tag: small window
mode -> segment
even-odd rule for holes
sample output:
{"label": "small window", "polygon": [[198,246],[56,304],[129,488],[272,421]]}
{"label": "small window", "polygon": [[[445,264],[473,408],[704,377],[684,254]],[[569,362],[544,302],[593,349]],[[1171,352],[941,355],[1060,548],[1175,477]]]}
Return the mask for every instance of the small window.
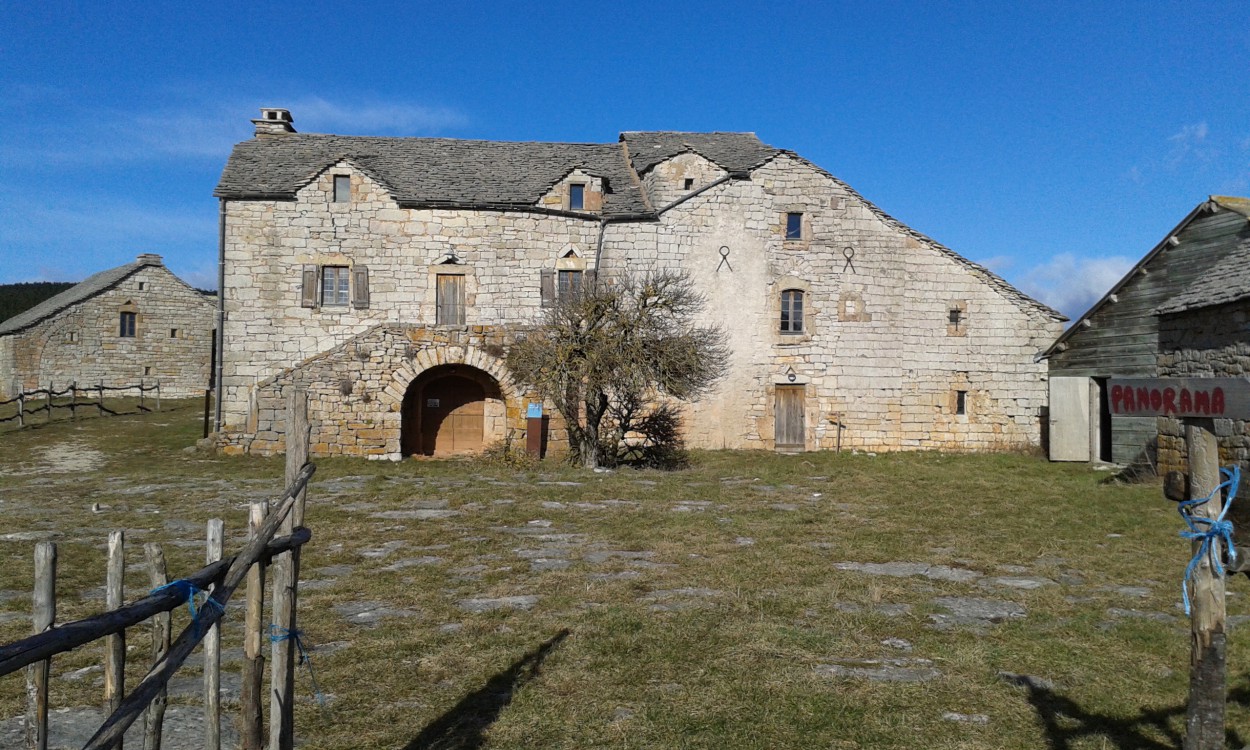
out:
{"label": "small window", "polygon": [[558,270],[557,288],[558,297],[562,299],[570,298],[580,294],[582,287],[582,280],[583,272],[579,270]]}
{"label": "small window", "polygon": [[465,312],[464,275],[438,274],[436,278],[436,325],[465,325]]}
{"label": "small window", "polygon": [[956,391],[955,408],[955,413],[958,415],[964,415],[968,412],[966,411],[967,403],[967,391],[961,390]]}
{"label": "small window", "polygon": [[780,332],[784,334],[798,334],[803,333],[803,303],[804,291],[791,289],[783,291],[781,295],[780,326]]}
{"label": "small window", "polygon": [[345,266],[325,266],[322,270],[321,299],[321,306],[347,306],[349,302],[349,268]]}
{"label": "small window", "polygon": [[64,343],[75,343],[79,342],[78,331],[66,331],[64,338]]}
{"label": "small window", "polygon": [[151,367],[149,366],[145,366],[144,369],[144,373],[143,371],[144,376],[150,376],[151,374]]}
{"label": "small window", "polygon": [[802,230],[803,214],[798,212],[786,213],[786,221],[785,240],[798,240],[802,239]]}
{"label": "small window", "polygon": [[136,333],[136,312],[120,312],[119,337],[135,337]]}
{"label": "small window", "polygon": [[170,331],[170,338],[178,338],[178,329],[176,328],[171,328]]}
{"label": "small window", "polygon": [[338,203],[349,203],[351,199],[351,178],[347,175],[335,175],[333,183],[333,202]]}
{"label": "small window", "polygon": [[585,184],[573,183],[569,185],[569,210],[583,210],[585,198]]}
{"label": "small window", "polygon": [[688,191],[693,189],[695,180],[692,178],[685,178],[683,184],[684,190]]}
{"label": "small window", "polygon": [[950,308],[948,315],[949,324],[957,329],[960,328],[963,323],[963,311],[959,308]]}

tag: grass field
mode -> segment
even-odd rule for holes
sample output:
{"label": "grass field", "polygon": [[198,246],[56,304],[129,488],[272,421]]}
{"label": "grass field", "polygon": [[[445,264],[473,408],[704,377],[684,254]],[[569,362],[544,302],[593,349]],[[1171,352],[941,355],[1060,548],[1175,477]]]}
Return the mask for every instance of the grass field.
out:
{"label": "grass field", "polygon": [[[321,461],[310,493],[300,610],[326,706],[316,704],[306,670],[297,677],[297,735],[309,748],[1159,748],[1180,746],[1188,676],[1188,625],[1179,608],[1181,573],[1189,555],[1177,515],[1157,486],[1104,484],[1107,474],[1019,455],[859,454],[698,453],[688,471],[593,473],[551,463],[524,471],[476,461]],[[53,537],[60,549],[60,621],[82,617],[101,608],[107,531],[128,529],[129,599],[146,592],[142,542],[164,541],[172,572],[188,572],[202,565],[204,521],[226,518],[229,551],[239,547],[249,502],[280,490],[282,459],[223,458],[183,450],[199,437],[199,404],[186,401],[160,413],[56,423],[0,437],[0,642],[26,635],[34,538]],[[98,705],[102,647],[92,645],[54,661],[53,707]],[[1230,635],[1230,744],[1250,740],[1250,643],[1241,630]],[[0,721],[22,713],[23,678],[0,677]],[[242,600],[227,610],[227,671],[238,671]],[[1229,612],[1239,621],[1249,612],[1245,578],[1230,582]],[[147,631],[130,635],[132,665],[147,651]]]}

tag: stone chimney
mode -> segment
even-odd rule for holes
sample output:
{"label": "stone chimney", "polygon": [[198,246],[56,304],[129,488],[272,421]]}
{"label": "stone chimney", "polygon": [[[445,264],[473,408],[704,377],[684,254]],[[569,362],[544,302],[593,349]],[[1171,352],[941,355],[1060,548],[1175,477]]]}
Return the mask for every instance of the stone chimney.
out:
{"label": "stone chimney", "polygon": [[296,132],[293,126],[293,118],[288,110],[279,108],[261,108],[261,118],[250,120],[255,126],[255,137],[263,136],[282,135]]}
{"label": "stone chimney", "polygon": [[162,256],[158,254],[146,253],[137,255],[137,264],[144,265],[163,266],[163,261]]}

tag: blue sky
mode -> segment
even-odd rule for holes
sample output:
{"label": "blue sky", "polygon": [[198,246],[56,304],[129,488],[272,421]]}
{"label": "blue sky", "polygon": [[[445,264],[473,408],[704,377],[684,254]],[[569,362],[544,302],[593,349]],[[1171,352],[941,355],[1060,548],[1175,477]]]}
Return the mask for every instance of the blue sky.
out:
{"label": "blue sky", "polygon": [[0,281],[77,280],[146,252],[162,253],[173,270],[200,287],[215,284],[217,203],[211,194],[232,143],[248,138],[260,106],[287,106],[301,132],[611,142],[621,130],[745,130],[817,162],[899,219],[1001,274],[1023,289],[1075,317],[1209,194],[1250,195],[1250,99],[1243,84],[1250,67],[1250,28],[1240,2],[1183,2],[645,3],[197,3],[42,2],[0,4]]}

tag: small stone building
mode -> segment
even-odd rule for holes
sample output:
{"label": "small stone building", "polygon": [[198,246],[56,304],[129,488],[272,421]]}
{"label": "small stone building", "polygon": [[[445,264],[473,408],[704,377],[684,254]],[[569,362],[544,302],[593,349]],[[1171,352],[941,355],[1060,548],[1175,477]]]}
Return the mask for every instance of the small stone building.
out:
{"label": "small stone building", "polygon": [[191,288],[167,269],[159,255],[141,254],[135,262],[101,272],[22,313],[0,323],[0,398],[8,398],[20,391],[52,386],[60,390],[74,382],[84,387],[99,385],[114,387],[160,382],[162,396],[181,397],[203,394],[208,384],[215,314],[215,299]]}
{"label": "small stone building", "polygon": [[[1101,460],[1151,470],[1167,471],[1184,461],[1180,422],[1171,418],[1111,417],[1107,381],[1111,378],[1170,377],[1226,377],[1250,374],[1250,335],[1245,314],[1250,298],[1250,199],[1213,195],[1199,205],[1125,275],[1110,291],[1047,349],[1051,379],[1050,416],[1050,453],[1052,460]],[[1223,451],[1247,451],[1244,424],[1216,420]]]}
{"label": "small stone building", "polygon": [[219,432],[227,451],[266,453],[283,449],[283,391],[294,383],[310,391],[314,452],[397,459],[405,455],[467,452],[523,432],[530,391],[510,378],[502,361],[509,345],[554,300],[598,276],[649,269],[685,270],[706,300],[705,319],[726,329],[733,357],[716,392],[686,412],[685,432],[692,447],[797,451],[835,448],[980,450],[1037,445],[1046,393],[1046,366],[1035,357],[1060,332],[1062,316],[1016,290],[999,277],[890,217],[826,171],[789,151],[768,146],[751,133],[625,132],[615,144],[520,143],[423,138],[354,137],[297,133],[287,110],[263,109],[253,138],[234,147],[215,194],[222,202],[223,338]]}

